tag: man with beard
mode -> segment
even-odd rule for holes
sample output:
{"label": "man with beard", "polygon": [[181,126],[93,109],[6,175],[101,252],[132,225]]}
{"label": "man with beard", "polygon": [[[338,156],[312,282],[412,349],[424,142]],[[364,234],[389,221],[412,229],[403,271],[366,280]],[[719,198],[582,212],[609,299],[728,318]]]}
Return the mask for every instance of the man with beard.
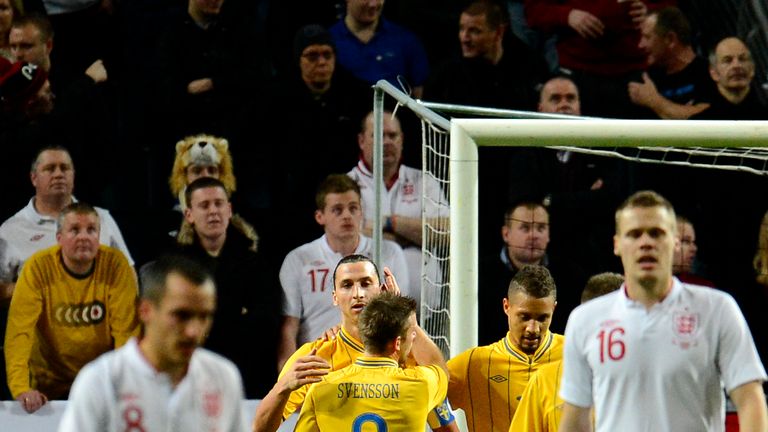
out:
{"label": "man with beard", "polygon": [[723,387],[737,407],[741,431],[764,431],[768,429],[768,415],[762,384],[767,378],[745,320],[735,300],[725,292],[682,283],[672,275],[674,251],[679,247],[674,209],[667,199],[652,191],[640,191],[629,197],[615,212],[614,253],[620,257],[624,268],[625,284],[617,291],[584,304],[574,310],[568,320],[564,353],[564,372],[560,395],[565,402],[559,431],[592,431],[591,407],[596,411],[596,431],[654,430],[687,431],[722,430],[724,412]]}
{"label": "man with beard", "polygon": [[63,209],[58,216],[56,234],[57,245],[34,254],[25,264],[15,288],[11,302],[5,339],[5,357],[7,366],[8,384],[13,396],[28,413],[34,412],[50,399],[66,399],[75,376],[84,365],[101,354],[124,344],[137,330],[135,304],[138,289],[134,272],[123,254],[118,250],[99,244],[100,219],[96,209],[84,203],[73,203]]}
{"label": "man with beard", "polygon": [[562,359],[563,336],[552,333],[549,329],[556,303],[556,289],[554,281],[546,268],[538,265],[526,265],[517,272],[510,282],[507,294],[502,303],[508,322],[508,332],[504,338],[493,344],[470,349],[447,361],[450,376],[448,398],[453,408],[462,408],[466,414],[467,425],[470,432],[507,432],[522,394],[532,373],[545,364]]}

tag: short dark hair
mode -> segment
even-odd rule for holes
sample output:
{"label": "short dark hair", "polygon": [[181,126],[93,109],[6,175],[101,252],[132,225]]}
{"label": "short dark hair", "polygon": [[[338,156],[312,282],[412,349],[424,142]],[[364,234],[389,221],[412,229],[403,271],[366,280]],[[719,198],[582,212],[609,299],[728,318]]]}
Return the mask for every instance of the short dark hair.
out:
{"label": "short dark hair", "polygon": [[162,255],[156,260],[146,264],[141,268],[139,277],[140,281],[140,295],[141,299],[147,300],[154,304],[159,304],[165,295],[167,288],[167,279],[170,274],[177,274],[195,285],[199,286],[209,281],[213,282],[214,280],[208,270],[199,263],[191,258],[176,254]]}
{"label": "short dark hair", "polygon": [[520,292],[537,299],[549,297],[551,296],[556,299],[556,285],[549,271],[546,267],[539,265],[524,265],[513,277],[509,285],[507,296],[508,299],[516,292]]}
{"label": "short dark hair", "polygon": [[361,198],[361,193],[359,185],[355,181],[345,174],[330,174],[322,181],[318,187],[315,198],[317,209],[322,211],[325,208],[327,195],[333,193],[341,194],[350,191],[354,191]]}
{"label": "short dark hair", "polygon": [[538,208],[543,208],[549,217],[549,212],[543,203],[531,200],[520,200],[509,205],[506,210],[504,216],[504,226],[512,219],[513,212],[519,208],[525,208],[532,211],[536,210]]}
{"label": "short dark hair", "polygon": [[35,154],[30,166],[30,172],[35,172],[36,169],[39,163],[40,156],[47,151],[58,151],[65,152],[69,157],[74,169],[74,163],[72,160],[71,154],[67,148],[61,145],[55,144],[50,145],[46,145],[39,148]]}
{"label": "short dark hair", "polygon": [[206,188],[210,188],[214,187],[222,189],[229,200],[229,193],[225,185],[219,180],[215,178],[211,177],[202,177],[195,180],[186,187],[184,194],[184,198],[187,206],[191,206],[191,198],[193,193],[198,190]]}
{"label": "short dark hair", "polygon": [[[53,27],[48,17],[40,13],[34,12],[23,15],[15,15],[10,28],[19,28],[31,25],[38,29],[42,41],[45,42],[54,37],[54,32]],[[11,2],[13,5],[13,0]]]}
{"label": "short dark hair", "polygon": [[463,11],[462,13],[472,16],[477,16],[484,15],[488,26],[493,29],[497,29],[500,27],[507,27],[509,23],[509,16],[507,10],[498,1],[490,0],[477,0],[468,5]]}
{"label": "short dark hair", "polygon": [[98,214],[95,208],[89,204],[81,201],[79,202],[74,202],[64,207],[59,214],[56,221],[56,232],[59,233],[63,227],[64,221],[67,215],[71,213],[83,215],[95,215],[98,221],[100,219]]}
{"label": "short dark hair", "polygon": [[412,298],[393,294],[388,292],[384,292],[370,301],[365,307],[358,321],[359,332],[365,348],[369,353],[379,355],[388,355],[387,344],[398,337],[405,337],[410,316],[416,313],[417,302]]}
{"label": "short dark hair", "polygon": [[370,258],[364,255],[358,254],[353,254],[344,257],[339,261],[334,269],[332,277],[333,290],[336,286],[336,276],[338,268],[342,265],[347,264],[361,262],[368,262],[372,264],[375,270],[379,283],[381,283],[381,276],[378,267],[374,261]]}
{"label": "short dark hair", "polygon": [[581,295],[581,303],[584,303],[588,301],[619,289],[624,282],[624,278],[621,274],[609,272],[604,272],[590,277]]}
{"label": "short dark hair", "polygon": [[645,190],[634,193],[623,202],[618,208],[615,213],[616,232],[618,232],[619,226],[619,216],[624,209],[633,208],[644,208],[661,207],[669,211],[675,219],[675,212],[671,203],[661,195],[656,192],[648,190]]}
{"label": "short dark hair", "polygon": [[678,7],[670,6],[651,13],[650,15],[655,15],[657,20],[654,31],[659,35],[663,36],[670,32],[674,32],[681,43],[686,46],[692,46],[692,34],[690,22]]}

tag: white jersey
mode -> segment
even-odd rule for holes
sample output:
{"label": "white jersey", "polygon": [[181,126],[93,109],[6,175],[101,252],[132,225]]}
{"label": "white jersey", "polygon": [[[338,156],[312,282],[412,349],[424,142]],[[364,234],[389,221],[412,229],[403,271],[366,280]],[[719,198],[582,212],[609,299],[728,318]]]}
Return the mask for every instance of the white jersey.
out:
{"label": "white jersey", "polygon": [[724,404],[722,386],[729,392],[740,385],[753,381],[766,381],[766,375],[745,320],[734,299],[724,292],[699,286],[684,284],[675,278],[671,292],[662,302],[647,310],[645,306],[628,298],[624,288],[581,305],[570,314],[565,334],[564,373],[560,394],[565,401],[580,407],[596,406],[596,431],[631,431],[686,432],[719,431],[724,430]]}
{"label": "white jersey", "polygon": [[[0,225],[0,282],[12,282],[17,279],[23,264],[31,255],[40,250],[56,245],[56,219],[37,213],[33,203],[35,198],[32,198],[27,205]],[[95,207],[100,220],[100,243],[112,247],[121,251],[132,266],[133,262],[118,226],[108,211],[99,207]]]}
{"label": "white jersey", "polygon": [[241,404],[243,397],[242,382],[236,366],[221,356],[201,348],[196,349],[192,357],[185,377],[174,387],[166,374],[157,372],[147,361],[139,349],[137,341],[134,337],[120,349],[105,354],[87,365],[81,370],[73,384],[67,407],[59,426],[59,432],[154,432],[158,431],[169,432],[203,431],[208,432],[244,432],[247,427]]}
{"label": "white jersey", "polygon": [[[424,206],[424,217],[449,217],[449,207],[444,204],[447,200],[438,182],[429,176],[425,177],[420,170],[400,164],[396,180],[390,188],[382,188],[381,210],[384,217],[393,215],[414,218],[422,218],[422,210]],[[365,219],[372,220],[374,216],[375,199],[373,174],[361,159],[357,165],[348,174],[359,186],[361,190],[361,201]],[[421,285],[422,261],[421,245],[411,245],[403,248],[409,273],[409,284],[415,297],[419,301],[419,289]],[[439,265],[434,259],[427,262],[429,275],[440,275]],[[425,207],[422,195],[422,187],[428,199]]]}
{"label": "white jersey", "polygon": [[[284,260],[279,275],[285,299],[284,304],[283,315],[300,319],[298,346],[314,340],[320,336],[328,329],[339,323],[339,311],[334,307],[332,299],[333,281],[333,272],[338,262],[344,257],[330,248],[325,235],[290,252]],[[402,250],[396,243],[383,240],[381,254],[382,264],[389,267],[397,279],[403,295],[410,295],[408,284],[408,272]],[[370,238],[360,235],[359,245],[354,253],[372,257],[373,242]]]}

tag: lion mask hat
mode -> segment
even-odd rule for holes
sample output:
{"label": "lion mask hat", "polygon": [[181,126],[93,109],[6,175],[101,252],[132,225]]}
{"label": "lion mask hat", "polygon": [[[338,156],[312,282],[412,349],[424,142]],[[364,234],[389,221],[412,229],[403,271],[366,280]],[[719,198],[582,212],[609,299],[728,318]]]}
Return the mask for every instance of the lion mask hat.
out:
{"label": "lion mask hat", "polygon": [[[219,175],[218,179],[224,184],[228,197],[236,190],[236,181],[233,170],[233,164],[226,139],[204,134],[189,136],[176,143],[176,155],[169,182],[171,191],[179,200],[182,213],[187,206],[184,199],[184,195],[187,183],[187,169],[191,166],[217,166]],[[231,225],[252,241],[251,250],[256,251],[258,244],[258,236],[254,228],[237,214],[234,214],[230,221]],[[180,229],[176,234],[177,241],[181,244],[188,245],[193,243],[195,236],[193,227],[183,219]]]}

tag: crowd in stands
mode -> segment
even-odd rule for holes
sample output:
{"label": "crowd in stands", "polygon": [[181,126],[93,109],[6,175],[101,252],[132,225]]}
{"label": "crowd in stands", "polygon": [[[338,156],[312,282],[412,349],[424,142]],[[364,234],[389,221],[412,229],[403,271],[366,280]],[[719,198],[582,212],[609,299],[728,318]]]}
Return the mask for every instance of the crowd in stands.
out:
{"label": "crowd in stands", "polygon": [[[247,398],[263,398],[272,387],[280,367],[302,345],[338,323],[333,271],[339,259],[352,254],[370,255],[373,207],[371,85],[382,78],[427,101],[581,116],[636,119],[768,120],[768,109],[759,97],[752,54],[746,41],[732,35],[709,47],[698,46],[695,30],[674,0],[607,0],[347,1],[147,0],[0,0],[0,149],[3,155],[0,242],[0,329],[5,338],[0,397],[17,399],[31,412],[50,398],[65,398],[77,370],[100,353],[120,346],[139,331],[137,318],[124,307],[139,296],[136,276],[163,250],[191,256],[214,275],[219,299],[207,347],[230,358],[241,369]],[[763,215],[767,205],[738,172],[713,176],[691,169],[684,171],[690,187],[680,184],[680,171],[539,148],[481,150],[480,343],[495,342],[508,326],[500,312],[511,278],[527,264],[547,266],[558,288],[552,330],[561,333],[589,275],[621,269],[611,247],[615,207],[634,190],[661,190],[685,216],[677,219],[683,252],[675,257],[679,278],[723,289],[737,297],[750,324],[756,323],[768,297],[768,223]],[[430,178],[422,177],[416,120],[389,107],[384,123],[383,261],[398,278],[402,292],[419,299],[422,244],[422,214],[443,226],[440,206],[421,201],[422,186],[436,196],[446,193]],[[89,291],[85,297],[40,295],[52,286]],[[766,359],[766,332],[751,325],[758,348]],[[70,353],[78,342],[90,348]],[[697,255],[696,232],[704,240]]]}

